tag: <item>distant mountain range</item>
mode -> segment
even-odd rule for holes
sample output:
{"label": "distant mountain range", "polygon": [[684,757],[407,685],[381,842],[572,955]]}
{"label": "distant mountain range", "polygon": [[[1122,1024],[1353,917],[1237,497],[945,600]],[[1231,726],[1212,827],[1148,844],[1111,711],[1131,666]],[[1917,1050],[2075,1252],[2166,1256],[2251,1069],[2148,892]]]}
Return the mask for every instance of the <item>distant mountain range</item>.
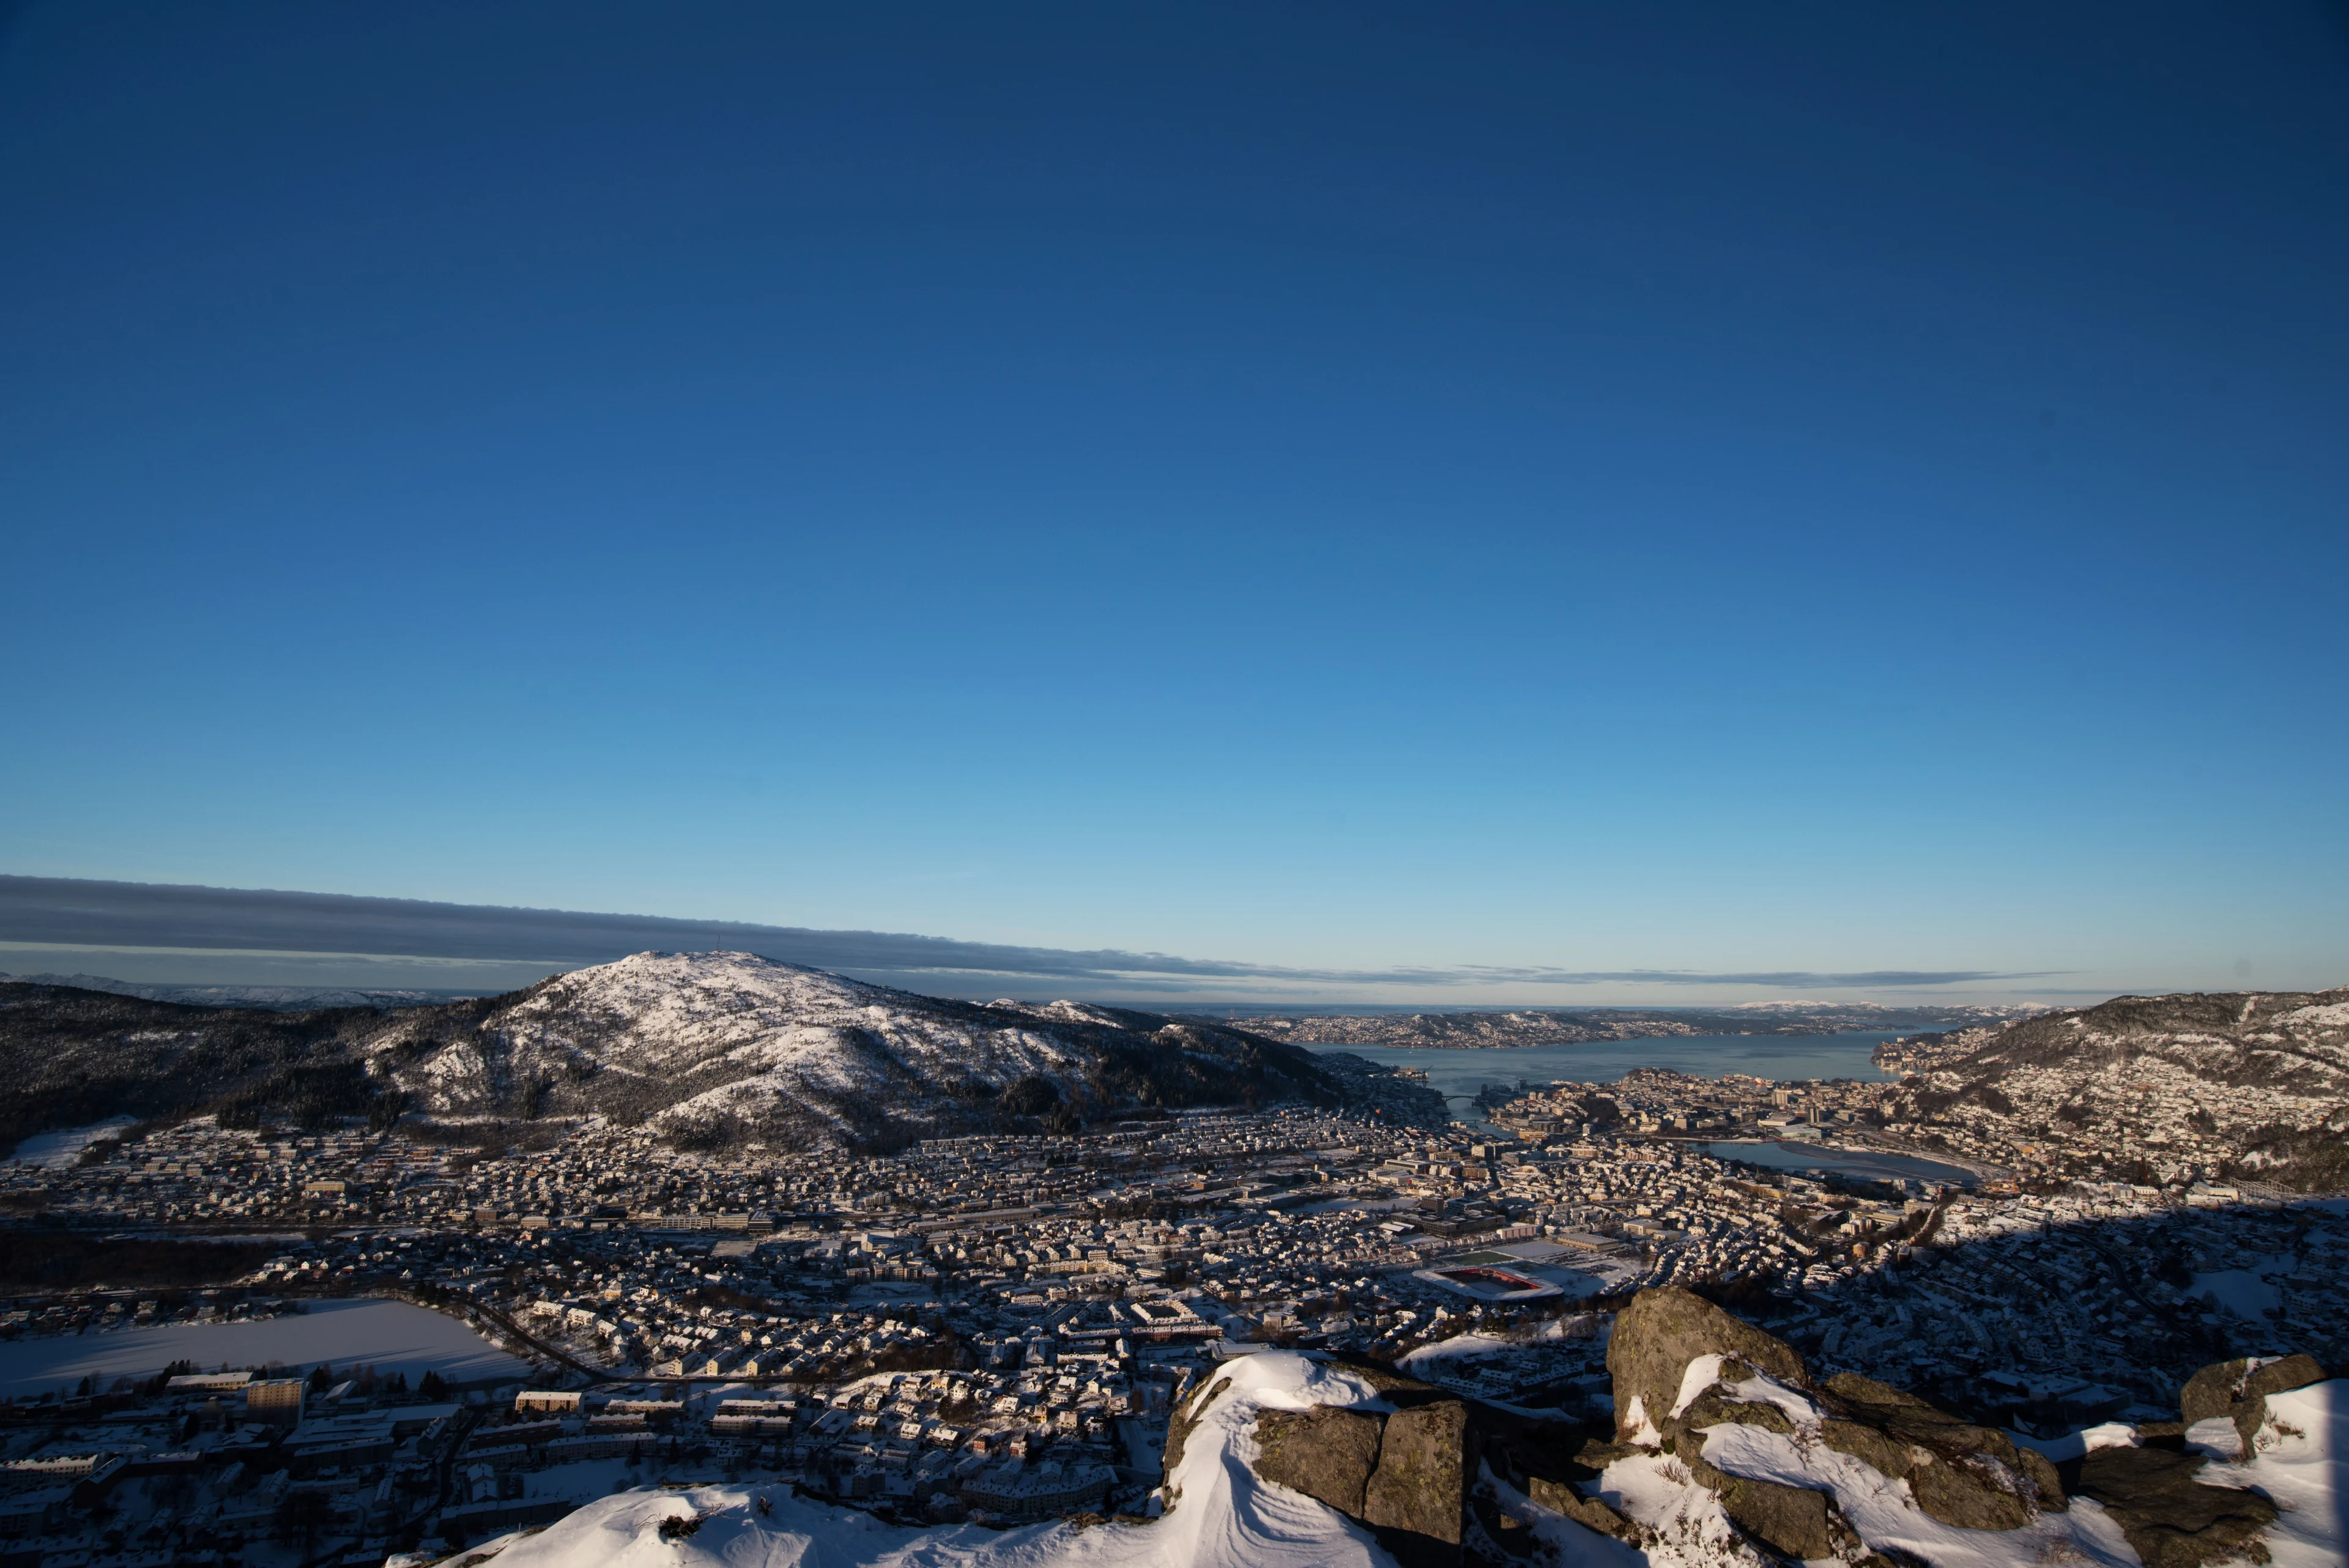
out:
{"label": "distant mountain range", "polygon": [[1433,1048],[1477,1048],[1557,1045],[1649,1038],[1745,1034],[1809,1036],[1867,1031],[1941,1030],[2010,1023],[2041,1010],[2027,1006],[1945,1005],[1895,1007],[1879,1004],[1775,1002],[1710,1010],[1610,1008],[1381,1014],[1233,1015],[1229,1023],[1269,1038],[1300,1043]]}
{"label": "distant mountain range", "polygon": [[475,998],[481,992],[467,990],[380,989],[326,986],[159,984],[121,981],[110,977],[81,973],[0,974],[0,981],[63,987],[192,1005],[289,1011],[346,1007],[392,1008],[427,1005]]}
{"label": "distant mountain range", "polygon": [[1089,1122],[1195,1106],[1379,1102],[1390,1116],[1440,1122],[1443,1106],[1433,1092],[1221,1024],[1070,1003],[984,1005],[923,997],[746,954],[647,953],[555,977],[512,995],[386,1011],[367,1004],[291,1012],[198,1006],[47,983],[0,983],[0,1144],[121,1115],[153,1117],[210,1112],[232,1123],[364,1116],[381,1126],[410,1112],[457,1125],[600,1116],[651,1125],[687,1147],[761,1142],[772,1147],[889,1147],[920,1137],[976,1130],[1068,1130]]}

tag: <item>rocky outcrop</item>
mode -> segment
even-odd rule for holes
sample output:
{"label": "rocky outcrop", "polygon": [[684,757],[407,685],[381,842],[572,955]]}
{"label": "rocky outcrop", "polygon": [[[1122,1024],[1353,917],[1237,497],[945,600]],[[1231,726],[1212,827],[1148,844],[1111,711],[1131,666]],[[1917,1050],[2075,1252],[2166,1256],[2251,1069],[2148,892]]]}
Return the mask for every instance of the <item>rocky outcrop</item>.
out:
{"label": "rocky outcrop", "polygon": [[1692,1478],[1718,1493],[1731,1520],[1750,1536],[1786,1556],[1807,1562],[1829,1557],[1836,1546],[1836,1532],[1830,1530],[1831,1504],[1826,1492],[1723,1472],[1698,1457],[1687,1460]]}
{"label": "rocky outcrop", "polygon": [[1254,1467],[1264,1479],[1299,1491],[1355,1518],[1365,1517],[1364,1494],[1381,1457],[1381,1419],[1376,1415],[1318,1407],[1307,1412],[1264,1411],[1257,1417],[1255,1433],[1260,1454]]}
{"label": "rocky outcrop", "polygon": [[2267,1498],[2237,1486],[2213,1486],[2198,1478],[2215,1452],[2230,1452],[2246,1460],[2256,1457],[2269,1397],[2321,1383],[2327,1376],[2322,1366],[2306,1355],[2271,1359],[2239,1358],[2209,1366],[2190,1378],[2181,1393],[2180,1422],[2139,1427],[2140,1446],[2098,1449],[2080,1461],[2076,1489],[2103,1505],[2148,1568],[2195,1568],[2247,1555],[2265,1560],[2257,1536],[2278,1514]]}
{"label": "rocky outcrop", "polygon": [[1526,1490],[1532,1502],[1601,1533],[1623,1540],[1635,1539],[1638,1529],[1603,1501],[1584,1496],[1572,1482],[1538,1476],[1530,1479]]}
{"label": "rocky outcrop", "polygon": [[1643,1422],[1670,1438],[1676,1434],[1668,1430],[1689,1364],[1707,1355],[1725,1355],[1797,1387],[1807,1387],[1808,1378],[1800,1357],[1785,1344],[1683,1289],[1666,1287],[1640,1292],[1617,1319],[1606,1363],[1613,1383],[1619,1437],[1629,1440],[1643,1430]]}
{"label": "rocky outcrop", "polygon": [[[1262,1410],[1256,1418],[1254,1469],[1261,1478],[1317,1499],[1371,1527],[1387,1552],[1409,1568],[1458,1563],[1475,1511],[1472,1492],[1478,1482],[1487,1432],[1497,1423],[1508,1428],[1513,1418],[1381,1367],[1348,1367],[1375,1390],[1388,1409],[1318,1407],[1299,1412]],[[1189,1432],[1187,1425],[1178,1433],[1170,1428],[1170,1444]]]}
{"label": "rocky outcrop", "polygon": [[2056,1468],[2035,1450],[2019,1447],[2004,1432],[1967,1423],[1905,1392],[1856,1375],[1841,1374],[1828,1380],[1825,1392],[1846,1417],[1822,1423],[1822,1440],[1889,1476],[1908,1480],[1920,1508],[1931,1518],[1963,1528],[1995,1530],[2018,1529],[2039,1511],[2063,1511],[2069,1504]]}
{"label": "rocky outcrop", "polygon": [[2253,1491],[2207,1485],[2195,1479],[2208,1456],[2148,1448],[2112,1448],[2091,1452],[2081,1464],[2080,1490],[2103,1505],[2147,1568],[2194,1568],[2246,1555],[2260,1530],[2277,1516],[2274,1506]]}
{"label": "rocky outcrop", "polygon": [[[1478,1520],[1495,1510],[1475,1495],[1481,1468],[1537,1505],[1629,1543],[1642,1541],[1644,1528],[1588,1491],[1609,1462],[1661,1449],[1676,1457],[1692,1480],[1717,1494],[1729,1519],[1755,1545],[1778,1559],[1862,1558],[1866,1550],[1826,1490],[1746,1473],[1707,1454],[1712,1433],[1739,1427],[1846,1453],[1908,1487],[1921,1511],[1942,1523],[1973,1530],[2009,1531],[2067,1502],[2060,1478],[2040,1456],[1888,1386],[1846,1376],[1817,1385],[1792,1347],[1689,1293],[1669,1288],[1642,1293],[1619,1317],[1609,1349],[1623,1443],[1592,1442],[1565,1425],[1542,1426],[1382,1371],[1362,1370],[1392,1414],[1350,1409],[1259,1415],[1257,1473],[1370,1524],[1391,1552],[1408,1563],[1456,1563]],[[1481,1532],[1493,1542],[1511,1533],[1496,1513]],[[1754,1394],[1775,1387],[1791,1405]]]}
{"label": "rocky outcrop", "polygon": [[[2197,1475],[2215,1452],[2255,1456],[2270,1397],[2324,1380],[2324,1369],[2308,1355],[2224,1362],[2200,1372],[2185,1387],[2179,1421],[2139,1428],[2140,1447],[2101,1448],[2076,1462],[2070,1490],[2057,1466],[2002,1431],[1969,1422],[1897,1387],[1847,1373],[1814,1382],[1798,1355],[1782,1342],[1682,1291],[1645,1292],[1618,1319],[1609,1351],[1622,1437],[1673,1455],[1755,1544],[1784,1558],[1813,1560],[1866,1551],[1826,1490],[1787,1485],[1783,1476],[1740,1475],[1731,1454],[1757,1452],[1752,1441],[1713,1442],[1727,1427],[1756,1428],[1843,1455],[1906,1487],[1917,1508],[1936,1522],[1971,1531],[2013,1532],[2068,1508],[2072,1492],[2096,1500],[2149,1568],[2195,1568],[2247,1556],[2265,1561],[2259,1533],[2278,1513],[2257,1491],[2204,1483]],[[1692,1386],[1712,1367],[1706,1387]]]}
{"label": "rocky outcrop", "polygon": [[2311,1355],[2296,1355],[2262,1362],[2246,1358],[2219,1363],[2204,1368],[2189,1380],[2181,1394],[2181,1422],[2189,1428],[2204,1420],[2225,1419],[2234,1426],[2240,1439],[2239,1454],[2248,1459],[2253,1451],[2257,1435],[2267,1415],[2266,1397],[2306,1386],[2325,1379],[2324,1370]]}
{"label": "rocky outcrop", "polygon": [[1361,1516],[1368,1523],[1457,1548],[1461,1541],[1468,1480],[1476,1457],[1465,1403],[1454,1399],[1401,1410],[1385,1420],[1376,1467],[1366,1485]]}
{"label": "rocky outcrop", "polygon": [[1163,1472],[1168,1479],[1168,1498],[1170,1503],[1179,1497],[1179,1490],[1174,1479],[1180,1469],[1187,1442],[1196,1428],[1200,1417],[1228,1384],[1228,1377],[1220,1372],[1209,1377],[1204,1386],[1195,1390],[1179,1386],[1169,1418],[1167,1434],[1162,1451]]}
{"label": "rocky outcrop", "polygon": [[[1888,1498],[1928,1536],[1937,1528],[1996,1534],[2031,1530],[2016,1545],[2035,1554],[2065,1548],[2072,1495],[2095,1499],[2148,1568],[2198,1568],[2242,1557],[2263,1561],[2260,1532],[2278,1513],[2257,1491],[2206,1484],[2198,1474],[2221,1445],[2197,1437],[2198,1422],[2255,1453],[2271,1397],[2323,1380],[2323,1370],[2309,1356],[2219,1364],[2189,1383],[2179,1422],[2138,1428],[2143,1447],[2099,1449],[2061,1470],[2038,1451],[1887,1384],[1847,1373],[1816,1380],[1791,1346],[1687,1292],[1666,1288],[1641,1293],[1618,1317],[1609,1346],[1620,1440],[1609,1442],[1573,1426],[1466,1400],[1381,1367],[1350,1367],[1379,1395],[1379,1407],[1259,1413],[1256,1426],[1258,1474],[1361,1520],[1405,1568],[1450,1568],[1469,1556],[1538,1559],[1526,1502],[1638,1548],[1654,1544],[1670,1522],[1627,1516],[1597,1494],[1605,1470],[1622,1462],[1651,1464],[1648,1483],[1702,1487],[1719,1500],[1721,1513],[1765,1560],[1876,1565],[1913,1560],[1918,1538],[1897,1524],[1875,1551],[1840,1510],[1839,1495],[1880,1533]],[[1178,1418],[1169,1450],[1188,1432]]]}
{"label": "rocky outcrop", "polygon": [[[1608,1351],[1621,1437],[1650,1437],[1688,1461],[1703,1459],[1705,1432],[1726,1423],[1754,1425],[1783,1434],[1794,1429],[1787,1414],[1772,1402],[1737,1397],[1730,1390],[1759,1374],[1811,1400],[1821,1413],[1820,1440],[1892,1479],[1907,1480],[1920,1510],[1941,1522],[1970,1529],[2015,1530],[2042,1511],[2066,1508],[2064,1488],[2053,1465],[1997,1430],[1972,1425],[1887,1385],[1844,1373],[1815,1386],[1800,1356],[1783,1342],[1684,1290],[1666,1288],[1641,1293],[1618,1319]],[[1752,1509],[1773,1521],[1811,1517],[1814,1505],[1746,1489],[1754,1498],[1774,1497]],[[1707,1356],[1720,1358],[1714,1379],[1682,1408],[1681,1402],[1692,1365]]]}
{"label": "rocky outcrop", "polygon": [[1716,1492],[1731,1520],[1756,1544],[1783,1557],[1812,1560],[1857,1550],[1858,1539],[1826,1490],[1738,1472],[1710,1438],[1724,1428],[1745,1426],[1840,1453],[1907,1487],[1917,1507],[1934,1521],[1968,1530],[2010,1532],[2069,1504],[2055,1467],[1999,1430],[1974,1425],[1889,1385],[1846,1374],[1816,1383],[1799,1355],[1784,1342],[1687,1292],[1670,1288],[1644,1292],[1619,1316],[1609,1348],[1620,1437],[1674,1454],[1699,1483]]}

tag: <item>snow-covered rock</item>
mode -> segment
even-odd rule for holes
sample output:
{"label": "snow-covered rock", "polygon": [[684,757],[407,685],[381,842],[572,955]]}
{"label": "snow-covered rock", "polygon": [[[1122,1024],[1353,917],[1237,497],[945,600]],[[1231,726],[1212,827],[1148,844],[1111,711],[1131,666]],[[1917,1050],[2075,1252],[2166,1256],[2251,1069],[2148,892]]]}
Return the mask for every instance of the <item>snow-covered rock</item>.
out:
{"label": "snow-covered rock", "polygon": [[2236,1464],[2206,1466],[2197,1478],[2206,1485],[2240,1487],[2261,1493],[2278,1509],[2278,1517],[2262,1531],[2262,1542],[2275,1568],[2334,1568],[2349,1560],[2349,1520],[2345,1520],[2342,1476],[2344,1461],[2349,1459],[2349,1381],[2333,1380],[2266,1397],[2266,1414],[2248,1458]]}

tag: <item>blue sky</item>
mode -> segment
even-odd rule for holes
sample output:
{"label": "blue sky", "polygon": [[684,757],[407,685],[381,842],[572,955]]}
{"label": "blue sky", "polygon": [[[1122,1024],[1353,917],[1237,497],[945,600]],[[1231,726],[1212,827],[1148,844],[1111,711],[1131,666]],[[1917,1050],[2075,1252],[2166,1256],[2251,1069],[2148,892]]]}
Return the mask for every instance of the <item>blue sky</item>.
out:
{"label": "blue sky", "polygon": [[[0,873],[362,894],[1154,952],[1305,971],[1982,972],[1967,994],[2327,984],[2349,979],[2349,25],[2336,6],[1417,7],[29,5],[0,23]],[[1434,999],[1579,1002],[1785,993],[1467,977]]]}

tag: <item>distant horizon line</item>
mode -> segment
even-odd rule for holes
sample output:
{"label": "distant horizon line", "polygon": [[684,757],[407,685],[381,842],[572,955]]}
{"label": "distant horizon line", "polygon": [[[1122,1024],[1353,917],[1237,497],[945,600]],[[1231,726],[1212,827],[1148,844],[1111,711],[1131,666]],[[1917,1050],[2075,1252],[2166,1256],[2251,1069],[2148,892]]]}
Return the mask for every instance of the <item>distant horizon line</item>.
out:
{"label": "distant horizon line", "polygon": [[[2077,985],[2075,970],[1577,970],[1544,965],[1397,965],[1373,969],[1289,966],[1110,949],[1069,950],[868,930],[832,929],[369,896],[0,874],[0,966],[31,971],[130,970],[118,983],[506,992],[546,977],[647,951],[743,951],[928,995],[1078,999],[1154,1006],[1309,1012],[1612,1009],[1851,1004],[1802,994],[1872,992],[1871,1005],[2021,1005],[2044,998],[2128,994],[2131,988]],[[1657,997],[1457,999],[1457,992],[1555,988],[1647,992],[1731,991],[1744,996],[1687,1001]]]}
{"label": "distant horizon line", "polygon": [[[1895,1003],[1859,1000],[1790,999],[1747,1002],[1630,1002],[1526,1003],[1428,1001],[1340,1001],[1299,1004],[1245,1000],[1198,1000],[1163,1008],[1169,1016],[1334,1017],[1475,1013],[1586,1015],[1599,1013],[1754,1013],[1757,1018],[1803,1010],[1896,1012],[1945,1011],[1960,1006],[1993,1011],[2029,1011],[2039,1004],[2027,1001]],[[424,998],[447,1002],[512,993],[577,971],[563,969],[515,988],[442,987],[353,982],[249,981],[160,979],[135,981],[92,971],[0,971],[0,983],[32,983],[121,992],[334,992]],[[1005,1000],[1023,1006],[1064,1003],[1131,1008],[1127,1002],[1078,995],[987,996],[973,994],[939,998],[983,1005]],[[745,950],[709,950],[713,955],[735,952],[773,962],[789,962]],[[2102,989],[2042,994],[2112,996]],[[403,955],[338,955],[395,959]],[[19,945],[0,942],[0,953]]]}

